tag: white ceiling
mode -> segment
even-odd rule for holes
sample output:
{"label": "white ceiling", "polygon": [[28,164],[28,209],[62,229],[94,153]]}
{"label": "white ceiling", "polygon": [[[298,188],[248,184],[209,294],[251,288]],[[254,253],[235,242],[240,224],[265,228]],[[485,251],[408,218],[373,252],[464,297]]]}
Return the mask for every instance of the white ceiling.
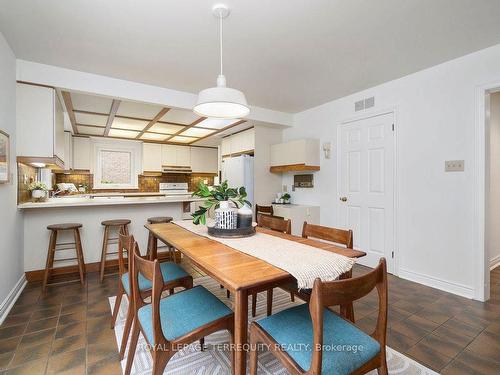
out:
{"label": "white ceiling", "polygon": [[[486,47],[500,43],[500,0],[494,0],[257,0],[226,0],[233,12],[225,24],[225,71],[229,85],[244,91],[250,104],[287,112],[296,112]],[[217,22],[210,12],[215,0],[187,0],[177,1],[155,0],[75,0],[71,1],[51,0],[0,0],[0,30],[5,36],[18,58],[191,92],[214,85],[218,66],[217,37]]]}

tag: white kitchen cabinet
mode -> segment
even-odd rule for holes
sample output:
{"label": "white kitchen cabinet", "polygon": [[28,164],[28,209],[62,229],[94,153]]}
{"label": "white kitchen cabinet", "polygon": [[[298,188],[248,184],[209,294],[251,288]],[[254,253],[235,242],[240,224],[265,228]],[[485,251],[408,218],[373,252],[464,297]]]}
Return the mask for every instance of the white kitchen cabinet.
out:
{"label": "white kitchen cabinet", "polygon": [[195,147],[191,147],[191,167],[193,173],[208,173],[217,174],[218,170],[218,150],[215,148]]}
{"label": "white kitchen cabinet", "polygon": [[161,172],[162,162],[162,144],[147,143],[143,143],[143,171],[157,172]]}
{"label": "white kitchen cabinet", "polygon": [[271,146],[271,166],[280,166],[302,164],[309,166],[320,166],[320,153],[319,140],[315,139],[301,139],[284,143],[276,144]]}
{"label": "white kitchen cabinet", "polygon": [[306,221],[311,224],[320,224],[320,206],[299,205],[291,204],[287,205],[279,204],[273,204],[274,215],[282,217],[287,220],[290,219],[292,226],[292,234],[300,236],[302,233],[302,229],[304,221]]}
{"label": "white kitchen cabinet", "polygon": [[223,156],[232,154],[231,153],[231,137],[227,137],[222,139],[221,148],[221,153]]}
{"label": "white kitchen cabinet", "polygon": [[254,128],[245,131],[234,134],[225,138],[223,138],[221,147],[222,155],[230,155],[253,151],[255,147],[255,133]]}
{"label": "white kitchen cabinet", "polygon": [[64,153],[65,157],[64,164],[64,168],[65,170],[69,170],[73,169],[73,138],[71,132],[65,130],[64,135]]}
{"label": "white kitchen cabinet", "polygon": [[91,149],[90,138],[84,137],[73,137],[73,169],[84,170],[91,170],[91,154],[90,156]]}
{"label": "white kitchen cabinet", "polygon": [[162,149],[161,150],[161,157],[162,165],[171,166],[190,166],[191,162],[190,147],[188,146],[172,145],[161,145]]}
{"label": "white kitchen cabinet", "polygon": [[176,166],[191,166],[191,153],[190,151],[191,147],[187,146],[175,146],[176,148]]}
{"label": "white kitchen cabinet", "polygon": [[64,152],[65,148],[64,133],[64,117],[61,103],[53,88],[17,83],[16,93],[17,155],[22,156],[50,158],[58,157],[64,164],[65,157]]}

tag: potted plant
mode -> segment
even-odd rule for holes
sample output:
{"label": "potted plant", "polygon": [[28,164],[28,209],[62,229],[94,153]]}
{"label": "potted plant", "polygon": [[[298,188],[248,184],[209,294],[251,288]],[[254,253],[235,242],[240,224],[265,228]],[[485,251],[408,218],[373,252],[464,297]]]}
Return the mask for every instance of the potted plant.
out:
{"label": "potted plant", "polygon": [[35,200],[39,200],[45,198],[48,190],[47,186],[43,183],[38,181],[34,181],[36,182],[32,182],[28,187],[29,192],[30,191],[32,196]]}
{"label": "potted plant", "polygon": [[[250,202],[246,200],[247,195],[245,187],[233,188],[228,187],[228,183],[227,180],[221,184],[210,189],[209,187],[202,182],[200,182],[196,191],[191,195],[206,199],[202,206],[192,215],[194,224],[206,224],[206,215],[209,210],[214,209],[228,212],[232,210],[236,216],[236,208],[245,205],[251,206]],[[231,208],[231,202],[235,207]]]}
{"label": "potted plant", "polygon": [[290,203],[290,201],[291,197],[289,193],[284,193],[281,197],[281,198],[285,204]]}

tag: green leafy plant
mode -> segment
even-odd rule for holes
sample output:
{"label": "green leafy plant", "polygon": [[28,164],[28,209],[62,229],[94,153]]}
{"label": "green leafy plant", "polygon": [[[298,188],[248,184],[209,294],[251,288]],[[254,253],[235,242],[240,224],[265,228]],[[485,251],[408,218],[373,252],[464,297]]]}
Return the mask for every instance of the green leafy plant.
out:
{"label": "green leafy plant", "polygon": [[194,224],[206,224],[206,215],[209,210],[218,208],[220,206],[220,202],[225,201],[233,202],[238,208],[246,204],[251,206],[251,203],[246,199],[247,195],[245,187],[233,188],[228,187],[228,183],[226,179],[222,184],[215,186],[211,189],[201,181],[196,190],[192,195],[198,197],[205,198],[206,200],[198,210],[192,214]]}
{"label": "green leafy plant", "polygon": [[281,200],[282,198],[284,202],[285,200],[285,202],[290,200],[291,198],[290,194],[289,193],[285,193],[281,196]]}
{"label": "green leafy plant", "polygon": [[44,183],[37,181],[30,183],[28,187],[28,191],[40,190],[44,191],[48,191],[48,190],[47,186]]}

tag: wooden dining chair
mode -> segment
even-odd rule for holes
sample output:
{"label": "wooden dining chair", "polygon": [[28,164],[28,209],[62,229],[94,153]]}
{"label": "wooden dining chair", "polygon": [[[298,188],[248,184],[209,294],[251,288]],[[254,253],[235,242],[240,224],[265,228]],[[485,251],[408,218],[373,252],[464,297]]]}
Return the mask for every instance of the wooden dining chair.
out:
{"label": "wooden dining chair", "polygon": [[255,211],[256,219],[257,219],[259,214],[264,214],[273,216],[274,214],[274,210],[272,205],[268,206],[257,205],[257,203],[255,207]]}
{"label": "wooden dining chair", "polygon": [[[319,225],[311,224],[304,222],[303,226],[302,235],[303,238],[313,238],[334,243],[335,244],[344,246],[349,249],[353,249],[353,231],[349,230],[323,226]],[[355,321],[353,303],[340,307],[342,315],[346,317],[354,323]],[[310,296],[310,291],[300,291],[295,288],[290,291],[291,299],[293,303],[295,294],[304,301],[308,301]],[[346,279],[352,277],[352,269],[341,275],[338,279]]]}
{"label": "wooden dining chair", "polygon": [[[257,226],[273,230],[279,232],[287,234],[291,234],[291,219],[286,220],[280,217],[258,213],[257,216]],[[267,316],[270,316],[272,313],[273,289],[269,289],[266,291],[267,297]],[[256,316],[257,293],[252,293],[252,306],[251,310],[252,314],[252,318]]]}
{"label": "wooden dining chair", "polygon": [[[129,275],[129,260],[133,253],[135,242],[133,235],[119,234],[118,262],[119,266],[119,279],[117,296],[115,302],[111,323],[111,328],[113,329],[117,318],[122,298],[125,293],[129,303],[124,328],[122,340],[119,353],[120,359],[123,359],[134,317],[134,310],[131,296],[132,286],[132,281]],[[182,287],[186,289],[192,288],[193,284],[193,278],[180,266],[171,262],[165,262],[160,264],[160,269],[164,280],[163,290],[169,290],[172,294],[175,287]],[[139,286],[142,294],[146,297],[151,295],[152,284],[141,275]]]}
{"label": "wooden dining chair", "polygon": [[[292,375],[305,374],[364,374],[375,369],[381,374],[388,374],[386,359],[386,341],[388,298],[386,262],[383,257],[374,270],[360,277],[323,283],[319,278],[315,280],[309,304],[304,304],[287,309],[251,324],[250,331],[250,375],[257,375],[257,346],[262,343],[273,352],[283,365]],[[360,329],[328,308],[335,305],[342,305],[359,299],[370,293],[375,288],[377,289],[379,306],[377,323],[374,332],[370,335],[366,334]],[[295,349],[300,345],[300,350]]]}
{"label": "wooden dining chair", "polygon": [[[183,347],[203,338],[208,335],[217,331],[226,330],[230,332],[230,343],[233,344],[234,316],[233,311],[201,285],[161,298],[165,282],[158,260],[150,261],[142,258],[136,244],[134,248],[132,267],[133,302],[135,315],[129,352],[126,365],[125,375],[129,375],[135,354],[139,333],[142,333],[149,346],[153,361],[152,375],[161,375],[171,357]],[[145,302],[140,290],[141,276],[152,284],[152,295],[150,304]],[[232,368],[234,368],[234,354],[232,360]]]}

